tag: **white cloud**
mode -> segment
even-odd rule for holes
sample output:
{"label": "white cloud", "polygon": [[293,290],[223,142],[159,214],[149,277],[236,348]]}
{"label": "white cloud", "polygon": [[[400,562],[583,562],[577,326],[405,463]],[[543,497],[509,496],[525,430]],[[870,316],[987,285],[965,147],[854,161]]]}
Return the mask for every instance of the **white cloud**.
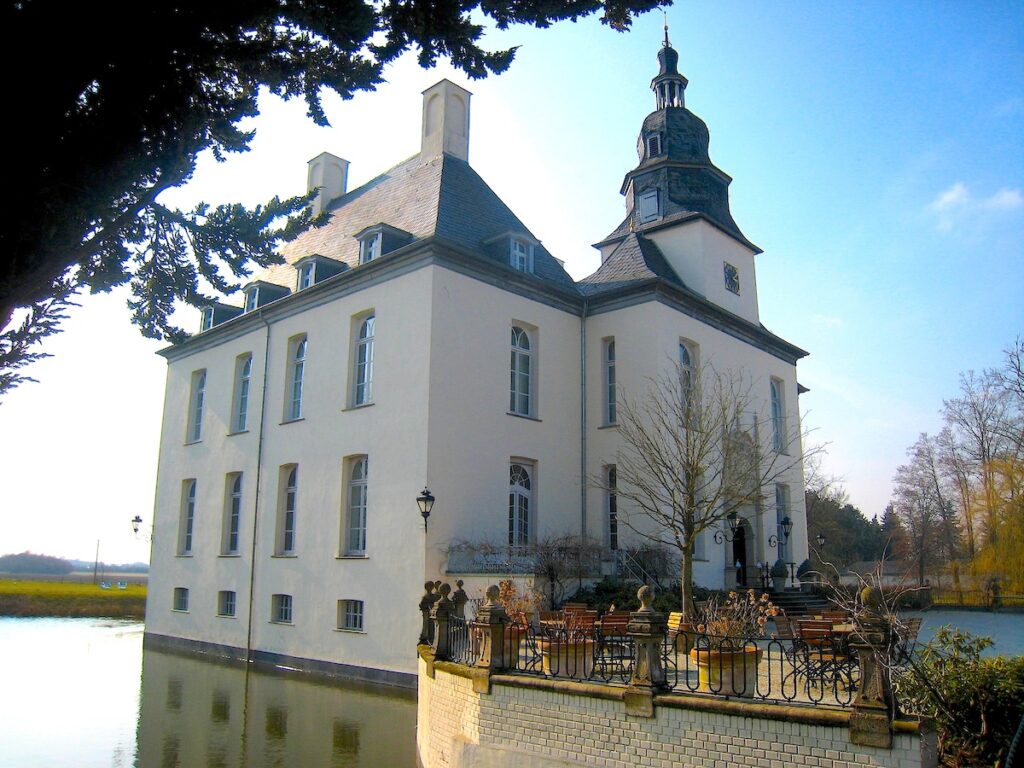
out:
{"label": "white cloud", "polygon": [[965,206],[969,204],[971,200],[971,196],[966,187],[962,182],[957,182],[941,194],[930,204],[929,209],[936,211],[941,212]]}
{"label": "white cloud", "polygon": [[994,194],[981,202],[982,207],[998,210],[1012,210],[1024,207],[1024,196],[1019,189],[1004,188]]}
{"label": "white cloud", "polygon": [[986,197],[975,197],[963,182],[958,181],[942,192],[928,205],[927,209],[937,217],[937,227],[942,231],[949,231],[972,215],[983,212],[1002,213],[1024,209],[1024,196],[1020,189],[1005,187]]}

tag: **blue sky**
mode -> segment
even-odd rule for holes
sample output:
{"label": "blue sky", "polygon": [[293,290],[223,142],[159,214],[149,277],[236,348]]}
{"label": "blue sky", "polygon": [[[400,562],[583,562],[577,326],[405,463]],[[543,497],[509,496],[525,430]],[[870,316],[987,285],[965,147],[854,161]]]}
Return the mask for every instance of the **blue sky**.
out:
{"label": "blue sky", "polygon": [[[712,160],[732,177],[731,210],[743,233],[765,250],[756,263],[763,325],[812,353],[800,365],[800,381],[812,390],[800,400],[814,442],[830,442],[827,470],[843,477],[852,501],[870,515],[880,513],[889,497],[892,475],[919,432],[939,429],[942,399],[956,394],[958,372],[998,365],[1002,351],[1024,328],[1024,8],[1009,2],[790,3],[686,2],[669,10],[670,35],[689,85],[686,105],[709,124]],[[597,267],[596,243],[625,215],[619,185],[636,160],[635,141],[642,120],[654,107],[649,85],[661,36],[661,14],[648,14],[625,36],[590,21],[543,30],[515,29],[487,38],[492,46],[522,45],[509,73],[473,83],[444,66],[426,73],[407,58],[387,72],[387,86],[344,103],[328,98],[331,129],[317,129],[304,117],[302,104],[265,100],[252,151],[221,165],[205,158],[191,185],[167,199],[249,202],[304,192],[306,160],[325,150],[351,160],[350,185],[359,184],[418,151],[421,91],[445,75],[473,91],[470,162],[576,278]],[[146,558],[147,544],[133,539],[127,520],[137,513],[151,520],[165,363],[129,324],[123,295],[88,297],[49,349],[56,355],[29,371],[41,381],[18,389],[0,406],[0,480],[3,490],[4,552],[26,549],[88,559],[100,539],[102,557],[113,561]],[[182,322],[194,328],[195,316],[182,312]]]}

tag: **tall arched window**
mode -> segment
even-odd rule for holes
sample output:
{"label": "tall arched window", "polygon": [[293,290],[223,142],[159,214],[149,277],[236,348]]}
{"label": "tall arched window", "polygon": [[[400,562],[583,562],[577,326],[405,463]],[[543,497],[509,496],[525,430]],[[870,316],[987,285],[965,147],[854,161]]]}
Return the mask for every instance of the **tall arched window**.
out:
{"label": "tall arched window", "polygon": [[188,427],[188,442],[196,442],[202,439],[202,423],[205,399],[206,369],[192,373],[189,420]]}
{"label": "tall arched window", "polygon": [[302,417],[302,404],[304,369],[307,350],[307,338],[303,336],[295,339],[292,343],[290,386],[290,395],[286,419],[295,420]]}
{"label": "tall arched window", "polygon": [[604,368],[605,388],[605,425],[611,425],[616,423],[616,354],[614,338],[610,338],[605,341],[605,364]]}
{"label": "tall arched window", "polygon": [[239,549],[239,540],[241,509],[242,485],[242,476],[240,472],[234,476],[230,489],[226,538],[224,549],[224,554],[237,554]]}
{"label": "tall arched window", "polygon": [[295,544],[297,500],[297,466],[293,466],[288,472],[283,500],[283,509],[281,531],[281,545],[279,554],[294,554]]}
{"label": "tall arched window", "polygon": [[370,315],[364,319],[360,325],[356,343],[354,379],[355,383],[353,397],[355,406],[371,403],[372,399],[372,386],[373,368],[375,315]]}
{"label": "tall arched window", "polygon": [[531,389],[532,353],[529,335],[524,329],[518,326],[513,326],[511,330],[510,400],[510,413],[527,416],[531,415]]}
{"label": "tall arched window", "polygon": [[179,554],[186,555],[191,554],[192,550],[196,497],[196,479],[185,480],[183,491],[182,513],[179,543]]}
{"label": "tall arched window", "polygon": [[510,547],[520,547],[527,546],[529,542],[532,495],[532,484],[529,467],[519,463],[511,463],[510,468],[510,476],[508,538]]}
{"label": "tall arched window", "polygon": [[612,465],[607,468],[607,495],[608,529],[608,544],[610,550],[618,550],[618,527],[617,504],[617,471],[615,465]]}
{"label": "tall arched window", "polygon": [[238,358],[236,364],[236,390],[233,428],[235,432],[241,432],[247,429],[248,417],[248,404],[252,365],[252,354],[246,354]]}
{"label": "tall arched window", "polygon": [[679,344],[679,366],[681,395],[683,399],[682,406],[687,416],[686,422],[690,425],[695,425],[697,418],[695,408],[698,404],[695,400],[695,391],[697,384],[697,350],[696,345],[682,340]]}
{"label": "tall arched window", "polygon": [[366,552],[367,499],[368,459],[364,455],[351,462],[349,481],[348,504],[347,515],[348,519],[345,554],[354,555],[360,555]]}
{"label": "tall arched window", "polygon": [[785,424],[785,405],[781,381],[771,378],[770,385],[771,411],[773,442],[773,448],[778,453],[786,453]]}

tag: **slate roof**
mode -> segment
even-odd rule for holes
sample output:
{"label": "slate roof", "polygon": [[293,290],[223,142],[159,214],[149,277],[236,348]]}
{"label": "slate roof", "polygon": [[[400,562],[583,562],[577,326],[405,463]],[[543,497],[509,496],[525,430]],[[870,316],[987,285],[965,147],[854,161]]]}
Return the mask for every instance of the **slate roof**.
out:
{"label": "slate roof", "polygon": [[738,229],[731,229],[722,225],[719,221],[701,211],[678,211],[646,223],[639,223],[635,220],[637,212],[633,211],[609,234],[594,246],[598,247],[616,241],[631,232],[641,233],[696,218],[702,217],[721,227],[726,232],[757,253],[762,253],[761,249],[746,238]]}
{"label": "slate roof", "polygon": [[635,233],[629,233],[626,237],[596,271],[577,283],[578,288],[585,296],[593,296],[620,289],[637,282],[660,278],[679,287],[686,287],[659,249],[653,242]]}
{"label": "slate roof", "polygon": [[[449,155],[442,155],[425,161],[417,154],[329,204],[330,222],[323,227],[309,230],[281,249],[287,263],[273,266],[257,277],[292,288],[295,281],[294,263],[304,257],[316,253],[357,268],[359,257],[359,243],[353,236],[367,227],[383,223],[410,233],[417,239],[435,236],[477,253],[480,257],[507,264],[484,241],[514,231],[538,240],[466,162]],[[573,280],[543,246],[535,246],[533,275],[575,291]]]}

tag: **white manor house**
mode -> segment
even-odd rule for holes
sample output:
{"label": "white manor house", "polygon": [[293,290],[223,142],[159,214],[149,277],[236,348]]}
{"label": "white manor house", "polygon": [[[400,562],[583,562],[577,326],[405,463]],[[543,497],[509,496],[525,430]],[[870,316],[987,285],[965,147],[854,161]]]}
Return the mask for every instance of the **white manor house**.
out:
{"label": "white manor house", "polygon": [[[464,579],[470,596],[498,576],[474,569],[473,558],[449,564],[448,545],[455,540],[489,541],[519,552],[545,537],[585,534],[612,553],[632,542],[615,498],[586,479],[613,472],[617,454],[616,391],[640,392],[672,363],[744,372],[769,419],[759,438],[763,450],[786,454],[791,466],[740,521],[736,541],[717,543],[707,530],[696,547],[695,582],[712,588],[730,585],[756,571],[755,562],[807,558],[796,362],[807,353],[766,330],[759,317],[754,261],[760,250],[743,235],[729,212],[727,175],[710,161],[707,125],[683,106],[686,81],[666,40],[653,82],[657,108],[642,121],[637,164],[623,179],[627,216],[599,244],[601,267],[577,282],[468,164],[470,93],[445,79],[424,92],[421,151],[356,189],[346,189],[348,162],[325,152],[309,163],[309,189],[321,189],[314,206],[331,214],[328,225],[307,232],[282,250],[287,263],[266,270],[244,288],[244,306],[217,304],[204,310],[200,333],[162,352],[168,362],[146,623],[147,642],[404,685],[414,685],[423,581]],[[425,485],[437,499],[426,532],[416,501]],[[779,522],[789,515],[793,533],[784,542]]]}

